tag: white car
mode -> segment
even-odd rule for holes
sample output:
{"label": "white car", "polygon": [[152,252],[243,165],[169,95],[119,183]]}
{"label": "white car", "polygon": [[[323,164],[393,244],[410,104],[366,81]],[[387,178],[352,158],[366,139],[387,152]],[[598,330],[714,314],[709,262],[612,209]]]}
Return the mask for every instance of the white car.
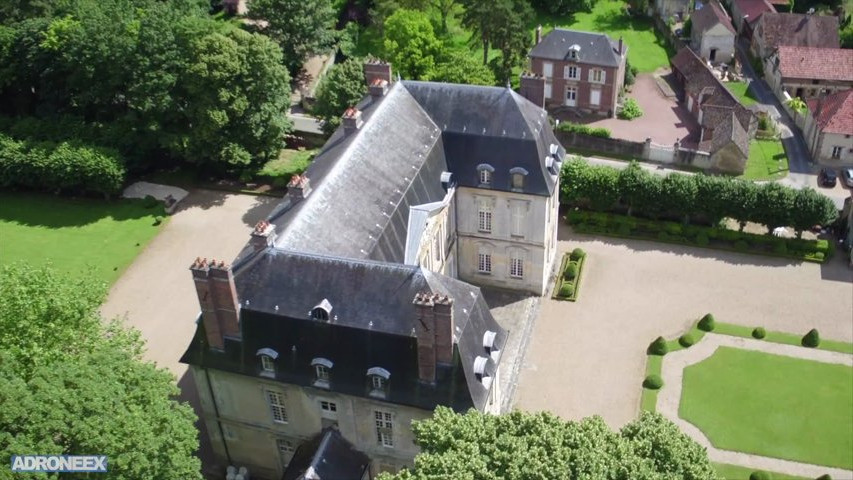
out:
{"label": "white car", "polygon": [[846,186],[853,188],[853,168],[846,168],[841,170],[841,175],[844,182]]}

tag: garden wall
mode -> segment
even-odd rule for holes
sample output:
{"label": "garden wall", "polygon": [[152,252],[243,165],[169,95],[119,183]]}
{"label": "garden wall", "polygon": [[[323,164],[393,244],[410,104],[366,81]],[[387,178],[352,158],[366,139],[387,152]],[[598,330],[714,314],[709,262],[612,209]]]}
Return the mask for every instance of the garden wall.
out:
{"label": "garden wall", "polygon": [[709,153],[685,148],[678,143],[671,146],[658,144],[648,139],[644,142],[636,142],[622,139],[606,138],[559,130],[554,132],[557,138],[570,154],[573,147],[600,153],[605,156],[610,155],[670,165],[685,165],[709,171],[716,169]]}

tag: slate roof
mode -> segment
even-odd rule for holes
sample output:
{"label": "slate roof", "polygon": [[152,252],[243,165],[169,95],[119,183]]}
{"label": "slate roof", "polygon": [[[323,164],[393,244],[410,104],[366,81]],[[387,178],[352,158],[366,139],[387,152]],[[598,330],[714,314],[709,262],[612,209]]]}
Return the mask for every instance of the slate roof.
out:
{"label": "slate roof", "polygon": [[733,35],[736,33],[728,16],[717,1],[711,1],[700,9],[695,11],[691,15],[691,19],[692,27],[699,32],[703,33],[712,28],[718,24],[723,24]]}
{"label": "slate roof", "polygon": [[819,128],[822,132],[848,135],[853,134],[853,88],[828,95],[822,99],[812,99],[807,102],[809,108],[812,113]]}
{"label": "slate roof", "polygon": [[789,46],[779,46],[777,52],[779,63],[779,70],[784,78],[812,79],[853,82],[853,49],[828,48]]}
{"label": "slate roof", "polygon": [[761,29],[761,36],[764,40],[764,45],[767,53],[774,51],[779,46],[786,45],[831,48],[840,48],[838,17],[831,16],[770,12],[762,14],[756,29]]}
{"label": "slate roof", "polygon": [[[461,412],[473,407],[482,410],[488,398],[488,390],[476,377],[473,370],[474,358],[485,355],[483,338],[486,331],[496,332],[495,349],[502,350],[508,334],[493,318],[479,288],[458,280],[414,266],[284,251],[277,248],[266,248],[245,261],[235,270],[235,281],[240,302],[241,341],[226,339],[224,352],[213,351],[205,346],[204,324],[199,321],[196,334],[181,362],[251,376],[259,376],[258,349],[269,348],[277,352],[275,381],[311,387],[314,380],[313,358],[321,357],[335,362],[331,373],[332,391],[369,398],[366,370],[380,366],[391,373],[386,401],[431,410],[442,404]],[[418,312],[412,302],[417,293],[430,293],[448,296],[453,299],[456,344],[453,365],[438,367],[435,386],[419,382],[416,336],[411,335]],[[313,320],[309,312],[324,300],[331,305],[330,322]],[[499,354],[488,358],[486,371],[493,375],[501,358]]]}
{"label": "slate roof", "polygon": [[775,10],[770,2],[766,0],[732,0],[737,6],[742,15],[747,15],[746,20],[748,24],[753,25],[757,22],[761,15],[766,12],[775,12]]}
{"label": "slate roof", "polygon": [[567,60],[569,50],[572,45],[581,46],[578,55],[578,62],[582,63],[612,67],[618,67],[621,61],[618,51],[618,43],[613,41],[606,34],[579,31],[556,28],[543,37],[539,44],[535,45],[528,55],[532,57],[557,60]]}
{"label": "slate roof", "polygon": [[288,465],[281,480],[338,480],[343,479],[360,480],[370,466],[370,458],[350,444],[336,428],[328,427],[298,447]]}

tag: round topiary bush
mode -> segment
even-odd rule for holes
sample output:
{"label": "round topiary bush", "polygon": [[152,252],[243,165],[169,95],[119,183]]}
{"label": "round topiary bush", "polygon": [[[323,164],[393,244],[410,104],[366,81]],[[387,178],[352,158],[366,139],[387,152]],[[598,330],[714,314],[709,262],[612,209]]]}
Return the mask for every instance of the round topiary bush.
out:
{"label": "round topiary bush", "polygon": [[762,471],[753,471],[750,475],[749,480],[772,480],[772,476],[770,473]]}
{"label": "round topiary bush", "polygon": [[695,344],[695,340],[692,335],[688,333],[683,335],[679,338],[679,343],[682,347],[687,348],[688,348],[694,344]]}
{"label": "round topiary bush", "polygon": [[765,338],[766,334],[766,330],[762,327],[756,327],[752,332],[752,337],[756,339],[761,339]]}
{"label": "round topiary bush", "polygon": [[570,260],[578,260],[584,257],[585,255],[585,251],[580,248],[576,248],[571,252],[570,256]]}
{"label": "round topiary bush", "polygon": [[668,353],[668,349],[666,341],[662,336],[659,336],[650,344],[647,350],[648,354],[663,356]]}
{"label": "round topiary bush", "polygon": [[832,480],[832,477],[828,474],[824,474],[816,478],[816,480]]}
{"label": "round topiary bush", "polygon": [[817,252],[813,254],[813,258],[818,261],[823,261],[825,258],[825,254],[822,252]]}
{"label": "round topiary bush", "polygon": [[568,264],[568,265],[564,273],[564,278],[568,280],[572,280],[576,278],[579,270],[577,262],[572,262]]}
{"label": "round topiary bush", "polygon": [[699,320],[698,324],[698,328],[706,332],[710,332],[714,330],[715,326],[715,320],[712,314],[708,313]]}
{"label": "round topiary bush", "polygon": [[643,382],[643,387],[652,390],[656,390],[660,389],[663,385],[663,381],[660,375],[655,374],[651,374],[646,377]]}
{"label": "round topiary bush", "polygon": [[568,298],[572,296],[574,293],[574,287],[573,285],[568,283],[564,283],[561,287],[559,293],[560,296]]}
{"label": "round topiary bush", "polygon": [[801,343],[804,347],[815,348],[819,346],[820,341],[819,334],[817,329],[811,329],[802,339]]}

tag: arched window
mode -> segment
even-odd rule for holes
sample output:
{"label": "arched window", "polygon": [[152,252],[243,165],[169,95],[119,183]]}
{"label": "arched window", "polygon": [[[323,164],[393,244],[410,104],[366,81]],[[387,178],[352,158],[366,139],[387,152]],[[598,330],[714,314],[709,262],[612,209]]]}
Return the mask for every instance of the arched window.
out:
{"label": "arched window", "polygon": [[328,359],[320,357],[317,357],[312,360],[311,364],[314,369],[315,375],[315,379],[313,383],[314,386],[322,388],[329,388],[331,370],[333,366],[333,362]]}
{"label": "arched window", "polygon": [[477,166],[478,174],[478,182],[481,187],[486,186],[490,186],[492,182],[492,176],[494,169],[491,165],[487,164],[481,164]]}
{"label": "arched window", "polygon": [[320,321],[329,321],[332,308],[332,306],[328,300],[324,298],[323,300],[312,309],[310,313],[312,319]]}
{"label": "arched window", "polygon": [[387,392],[388,384],[390,377],[390,372],[380,367],[373,367],[367,370],[367,376],[369,380],[369,393],[371,396],[383,398],[386,396]]}
{"label": "arched window", "polygon": [[260,356],[261,375],[271,377],[275,375],[275,361],[279,355],[275,350],[268,348],[263,348],[256,351],[256,356]]}

